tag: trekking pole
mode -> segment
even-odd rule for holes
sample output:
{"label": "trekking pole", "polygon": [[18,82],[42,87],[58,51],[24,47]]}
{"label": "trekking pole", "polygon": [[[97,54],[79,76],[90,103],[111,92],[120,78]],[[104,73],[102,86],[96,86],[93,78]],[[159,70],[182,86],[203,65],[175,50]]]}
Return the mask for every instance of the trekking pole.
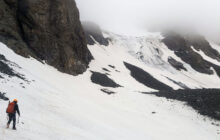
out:
{"label": "trekking pole", "polygon": [[19,124],[19,120],[20,116],[18,116],[18,119],[17,124]]}
{"label": "trekking pole", "polygon": [[9,115],[8,114],[6,115],[7,121],[9,121]]}
{"label": "trekking pole", "polygon": [[[7,111],[6,109],[7,117],[6,115],[7,121],[9,121],[9,113],[8,115]],[[10,104],[10,100],[9,99],[8,106]]]}

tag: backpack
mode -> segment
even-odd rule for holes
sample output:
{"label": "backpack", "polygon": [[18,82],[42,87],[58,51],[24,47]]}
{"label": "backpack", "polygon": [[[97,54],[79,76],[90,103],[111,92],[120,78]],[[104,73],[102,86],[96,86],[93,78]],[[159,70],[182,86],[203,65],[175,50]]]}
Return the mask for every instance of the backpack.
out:
{"label": "backpack", "polygon": [[10,103],[9,101],[8,107],[6,111],[6,113],[15,113],[14,107],[15,109],[15,103],[13,102]]}

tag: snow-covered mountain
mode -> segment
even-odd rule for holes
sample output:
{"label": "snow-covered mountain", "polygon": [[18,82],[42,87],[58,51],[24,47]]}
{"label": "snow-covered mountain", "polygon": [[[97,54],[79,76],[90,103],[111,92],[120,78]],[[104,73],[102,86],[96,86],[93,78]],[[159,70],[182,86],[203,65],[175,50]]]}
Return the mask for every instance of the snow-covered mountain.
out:
{"label": "snow-covered mountain", "polygon": [[[8,0],[0,0],[0,140],[119,140],[220,140],[220,134],[220,88],[220,45],[216,44],[197,34],[184,34],[172,32],[160,33],[149,33],[144,36],[124,36],[101,30],[97,25],[89,22],[81,24],[78,9],[74,0],[24,0],[20,1]],[[22,114],[17,123],[17,131],[6,129],[7,117],[5,111],[8,105],[8,100],[12,101],[16,97]]]}
{"label": "snow-covered mountain", "polygon": [[[219,45],[212,43],[206,48],[210,47],[211,48],[206,50],[210,50],[217,54],[212,57],[208,56],[205,50],[206,49],[195,48],[193,45],[188,48],[193,51],[187,56],[192,58],[191,60],[185,61],[184,57],[176,55],[177,50],[173,50],[168,47],[163,41],[167,38],[158,33],[149,33],[149,35],[141,37],[123,36],[108,32],[104,32],[102,37],[101,36],[98,38],[104,38],[109,41],[109,45],[104,46],[100,45],[99,40],[94,39],[92,34],[89,36],[97,43],[93,46],[102,46],[103,50],[107,50],[114,47],[116,51],[112,51],[115,53],[125,53],[130,55],[128,56],[139,61],[135,62],[127,59],[128,57],[124,57],[124,55],[117,55],[117,61],[121,61],[129,63],[138,67],[142,69],[149,74],[159,81],[166,84],[174,89],[191,88],[189,89],[202,88],[219,88],[220,83],[219,74],[218,76],[220,64],[219,58]],[[196,69],[195,66],[196,65],[201,69]],[[184,51],[181,51],[187,53],[188,49]],[[190,61],[195,61],[193,65]],[[96,53],[96,51],[90,50],[94,52],[92,54]],[[206,71],[210,71],[210,73],[206,73]]]}
{"label": "snow-covered mountain", "polygon": [[[197,71],[179,57],[163,43],[164,37],[159,33],[141,37],[132,37],[117,35],[113,33],[104,32],[102,37],[108,41],[108,44],[102,46],[93,36],[87,35],[94,41],[94,45],[88,45],[89,50],[94,58],[91,62],[86,72],[81,75],[74,76],[59,72],[57,69],[44,63],[40,62],[33,58],[25,58],[16,54],[5,45],[0,43],[0,90],[2,99],[6,99],[7,97],[11,100],[17,98],[20,106],[21,114],[19,123],[15,132],[9,129],[5,129],[7,120],[5,112],[8,102],[0,99],[0,140],[10,140],[14,139],[21,140],[48,140],[52,139],[59,140],[70,140],[74,139],[81,140],[131,140],[135,139],[142,140],[155,140],[168,139],[173,140],[177,139],[182,140],[190,139],[197,140],[218,140],[220,137],[219,121],[198,114],[196,110],[176,100],[169,100],[151,95],[141,93],[146,92],[154,92],[159,90],[207,88],[219,88],[220,80],[213,67],[213,74],[202,73]],[[199,55],[205,60],[219,66],[219,61],[208,56],[201,50],[197,50],[192,46],[193,51]],[[212,44],[218,50],[218,44]]]}

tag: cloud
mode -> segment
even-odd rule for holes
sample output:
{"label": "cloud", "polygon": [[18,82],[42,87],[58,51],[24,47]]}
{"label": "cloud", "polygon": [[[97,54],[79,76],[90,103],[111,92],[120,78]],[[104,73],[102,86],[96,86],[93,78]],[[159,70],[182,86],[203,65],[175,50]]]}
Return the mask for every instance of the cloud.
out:
{"label": "cloud", "polygon": [[81,16],[81,20],[88,20],[94,22],[98,24],[103,28],[115,32],[125,34],[140,34],[144,33],[148,29],[158,27],[171,27],[176,26],[182,28],[189,26],[195,28],[201,32],[211,35],[220,36],[220,28],[218,27],[220,24],[220,7],[220,0],[76,0]]}

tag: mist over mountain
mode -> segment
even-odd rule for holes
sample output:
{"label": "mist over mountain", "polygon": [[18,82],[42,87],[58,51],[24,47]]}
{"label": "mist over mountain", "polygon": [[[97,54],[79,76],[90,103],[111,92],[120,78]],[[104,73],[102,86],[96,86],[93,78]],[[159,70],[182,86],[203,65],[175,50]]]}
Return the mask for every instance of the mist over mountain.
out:
{"label": "mist over mountain", "polygon": [[118,33],[128,35],[141,35],[145,34],[145,31],[157,28],[175,28],[173,27],[181,28],[185,28],[189,30],[189,31],[193,28],[199,32],[218,41],[220,34],[219,23],[220,25],[220,17],[218,14],[220,13],[219,4],[220,6],[220,1],[216,0],[177,0],[179,1],[173,0],[116,0],[76,0],[79,9],[81,14],[81,20],[86,21],[91,21],[98,24],[104,29]]}

